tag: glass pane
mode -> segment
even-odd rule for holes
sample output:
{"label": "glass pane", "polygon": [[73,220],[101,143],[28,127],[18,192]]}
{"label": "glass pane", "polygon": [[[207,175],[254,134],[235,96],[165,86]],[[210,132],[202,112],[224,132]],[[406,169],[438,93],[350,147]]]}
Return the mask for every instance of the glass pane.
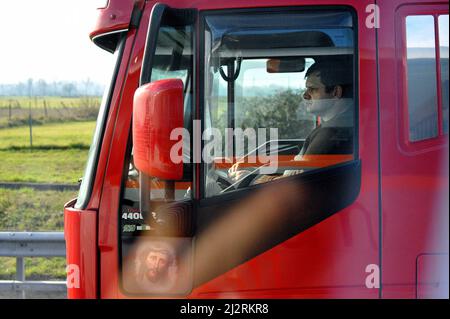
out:
{"label": "glass pane", "polygon": [[435,34],[433,16],[408,16],[406,20],[407,50],[407,70],[408,92],[409,128],[409,140],[414,142],[436,137],[438,134],[438,125],[436,71]]}
{"label": "glass pane", "polygon": [[440,53],[441,75],[442,104],[443,116],[443,130],[446,135],[449,131],[449,63],[448,65],[449,59],[449,15],[440,15],[439,18],[439,31]]}
{"label": "glass pane", "polygon": [[[224,16],[215,15],[206,17],[205,44],[205,110],[204,119],[206,134],[203,159],[206,163],[205,187],[206,198],[247,186],[298,174],[311,170],[353,159],[354,112],[353,71],[354,42],[351,15],[347,12],[320,12],[298,13],[283,13]],[[244,177],[251,174],[256,176],[251,183],[246,183]],[[315,156],[316,163],[310,159]],[[246,168],[237,170],[237,166]]]}
{"label": "glass pane", "polygon": [[[166,79],[178,78],[182,80],[185,86],[184,107],[185,128],[190,131],[192,99],[192,88],[191,84],[192,68],[192,26],[173,27],[169,26],[161,26],[158,36],[157,45],[152,68],[152,73],[151,82]],[[189,173],[186,173],[187,180],[179,181],[172,183],[152,177],[150,184],[151,191],[149,197],[150,201],[155,207],[162,202],[167,203],[171,201],[177,201],[191,198],[191,178]],[[133,152],[131,154],[127,178],[125,185],[125,189],[122,200],[122,210],[125,212],[143,213],[139,211],[139,173],[133,162]],[[148,216],[141,214],[137,220],[137,227],[127,227],[133,229],[132,233],[147,229],[148,225],[144,224],[143,219],[148,220]],[[183,147],[184,162],[189,164],[190,160],[189,147]],[[123,226],[132,224],[128,219],[122,219]],[[171,195],[170,200],[167,195]]]}
{"label": "glass pane", "polygon": [[109,74],[104,78],[109,80],[108,84],[105,88],[98,115],[92,142],[90,148],[83,178],[80,187],[78,198],[74,208],[82,209],[87,205],[90,198],[92,186],[95,176],[96,165],[100,151],[103,132],[109,109],[109,105],[114,87],[116,72],[118,72],[118,68],[120,53],[123,49],[125,41],[125,37],[123,37],[118,44],[114,55],[111,55],[111,74]]}
{"label": "glass pane", "polygon": [[[238,77],[237,85],[242,89],[237,92],[235,99],[235,126],[243,129],[250,128],[278,128],[278,138],[283,139],[305,139],[310,131],[315,127],[315,116],[307,112],[300,104],[301,99],[301,94],[305,89],[305,78],[306,70],[297,73],[293,72],[283,73],[267,73],[267,67],[268,59],[254,59],[250,60],[243,60],[241,68],[242,76]],[[309,68],[315,61],[310,58],[306,62]],[[245,153],[250,150],[245,149]]]}

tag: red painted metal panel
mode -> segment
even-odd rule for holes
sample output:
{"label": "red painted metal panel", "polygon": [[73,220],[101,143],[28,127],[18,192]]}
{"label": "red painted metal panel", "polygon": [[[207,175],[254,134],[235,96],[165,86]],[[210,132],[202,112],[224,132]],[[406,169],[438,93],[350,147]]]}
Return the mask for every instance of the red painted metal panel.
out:
{"label": "red painted metal panel", "polygon": [[97,9],[98,15],[97,19],[89,35],[91,39],[102,34],[108,33],[129,28],[133,7],[135,2],[138,2],[139,7],[143,7],[143,0],[109,0],[106,7]]}
{"label": "red painted metal panel", "polygon": [[72,207],[73,202],[65,205],[64,216],[64,231],[66,242],[66,263],[72,271],[75,271],[71,274],[78,277],[68,283],[68,298],[74,299],[97,298],[98,287],[97,286],[97,274],[98,270],[97,257],[97,213],[93,211],[77,210]]}
{"label": "red painted metal panel", "polygon": [[[101,202],[99,202],[99,236],[98,241],[100,252],[100,298],[117,298],[119,294],[118,280],[119,273],[118,220],[120,189],[128,137],[131,127],[132,110],[134,93],[138,87],[148,25],[150,10],[144,10],[139,29],[132,32],[132,37],[127,42],[127,47],[124,52],[123,65],[123,71],[118,78],[120,85],[114,93],[115,98],[107,126],[108,150],[102,153],[103,167],[103,179],[94,186],[98,191],[98,200],[101,193]],[[97,200],[93,195],[92,200]]]}
{"label": "red painted metal panel", "polygon": [[418,299],[434,299],[438,298],[447,299],[449,298],[449,255],[445,254],[440,255],[432,254],[419,255],[417,259],[417,288],[416,293]]}
{"label": "red painted metal panel", "polygon": [[379,2],[381,10],[381,27],[379,31],[380,104],[381,161],[382,175],[382,245],[383,249],[382,262],[382,298],[416,298],[416,258],[423,253],[448,253],[449,233],[449,195],[449,180],[448,135],[415,143],[408,142],[408,133],[405,129],[408,113],[404,110],[408,107],[405,103],[406,86],[405,71],[405,59],[402,46],[405,42],[402,17],[406,14],[433,14],[443,10],[448,12],[448,1],[439,4],[435,1],[388,1],[383,0]]}

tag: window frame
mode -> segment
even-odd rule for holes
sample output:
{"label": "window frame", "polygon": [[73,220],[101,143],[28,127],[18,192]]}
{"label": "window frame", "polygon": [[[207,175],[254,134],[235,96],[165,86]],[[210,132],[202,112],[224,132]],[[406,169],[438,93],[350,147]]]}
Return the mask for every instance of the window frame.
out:
{"label": "window frame", "polygon": [[[335,5],[325,6],[306,5],[302,6],[259,8],[245,8],[221,10],[205,10],[199,12],[199,48],[197,76],[199,86],[196,91],[198,95],[197,102],[198,111],[195,119],[201,120],[201,133],[205,128],[204,118],[205,106],[204,92],[205,84],[205,57],[206,53],[205,42],[205,37],[206,17],[213,15],[242,15],[263,13],[267,14],[274,13],[286,13],[329,12],[344,11],[350,13],[352,17],[353,33],[353,73],[354,82],[353,86],[354,96],[354,136],[353,140],[354,146],[353,160],[348,162],[322,168],[319,168],[303,174],[291,176],[261,184],[251,185],[242,189],[238,189],[208,197],[205,192],[206,184],[206,165],[203,161],[199,164],[196,176],[198,181],[196,184],[196,199],[200,199],[200,206],[208,206],[218,202],[238,199],[245,195],[250,191],[275,183],[283,181],[296,180],[302,177],[323,172],[327,172],[330,167],[338,167],[347,165],[351,162],[360,162],[359,151],[359,62],[359,24],[357,10],[353,7],[349,5]],[[206,142],[202,140],[200,151],[203,151]]]}
{"label": "window frame", "polygon": [[[395,15],[395,30],[396,28],[395,36],[396,50],[395,48],[397,70],[396,73],[399,92],[398,98],[397,117],[399,121],[398,145],[401,150],[408,154],[417,154],[430,151],[444,147],[448,142],[448,133],[443,133],[443,116],[441,70],[439,28],[439,16],[449,14],[448,8],[443,5],[408,5],[400,6]],[[434,20],[435,59],[436,83],[437,119],[438,123],[437,136],[432,137],[416,141],[411,141],[409,132],[410,126],[408,96],[408,80],[407,51],[408,47],[407,38],[406,18],[415,16],[432,16]]]}

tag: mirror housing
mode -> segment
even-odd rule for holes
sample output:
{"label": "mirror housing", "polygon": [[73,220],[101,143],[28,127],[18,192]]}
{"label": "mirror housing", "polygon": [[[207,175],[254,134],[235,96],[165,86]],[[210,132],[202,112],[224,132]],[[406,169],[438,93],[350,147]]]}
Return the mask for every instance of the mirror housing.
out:
{"label": "mirror housing", "polygon": [[133,121],[132,128],[133,132],[134,158],[134,164],[139,171],[149,176],[156,177],[165,180],[180,180],[183,176],[183,162],[175,163],[171,158],[171,148],[180,141],[170,139],[171,133],[175,128],[183,128],[183,115],[184,111],[183,98],[183,82],[179,79],[166,79],[149,83],[142,86],[137,89],[134,95],[133,108]]}
{"label": "mirror housing", "polygon": [[305,69],[305,58],[295,57],[282,57],[278,58],[274,58],[267,61],[266,68],[268,73],[280,73],[303,72]]}

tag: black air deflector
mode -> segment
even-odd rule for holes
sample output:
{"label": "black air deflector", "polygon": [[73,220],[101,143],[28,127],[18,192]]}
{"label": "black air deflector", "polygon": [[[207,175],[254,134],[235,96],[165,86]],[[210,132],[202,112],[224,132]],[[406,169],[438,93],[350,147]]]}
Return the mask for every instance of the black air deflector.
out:
{"label": "black air deflector", "polygon": [[114,53],[119,42],[119,40],[122,34],[125,30],[124,31],[120,31],[118,32],[101,35],[94,37],[92,40],[96,45],[105,50],[111,53]]}

